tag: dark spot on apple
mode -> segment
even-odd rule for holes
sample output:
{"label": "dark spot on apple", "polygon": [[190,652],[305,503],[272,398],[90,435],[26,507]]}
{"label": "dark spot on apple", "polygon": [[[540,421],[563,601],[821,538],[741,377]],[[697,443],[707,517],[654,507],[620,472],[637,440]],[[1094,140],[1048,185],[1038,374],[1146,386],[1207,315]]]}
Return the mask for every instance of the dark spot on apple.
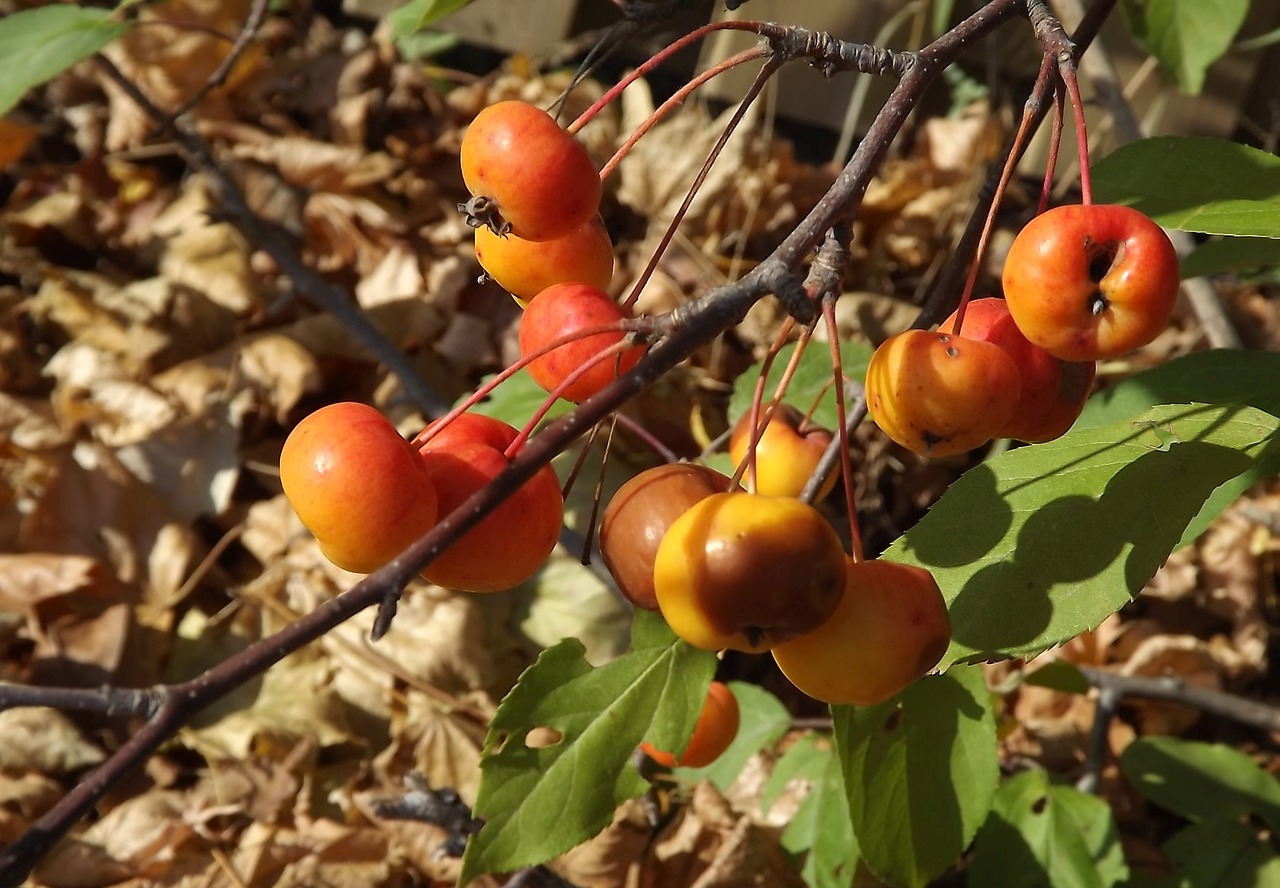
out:
{"label": "dark spot on apple", "polygon": [[960,357],[960,351],[957,347],[953,346],[949,346],[946,350],[947,356],[954,359]]}
{"label": "dark spot on apple", "polygon": [[1087,247],[1088,276],[1092,282],[1100,283],[1119,259],[1117,246],[1113,244],[1093,244]]}

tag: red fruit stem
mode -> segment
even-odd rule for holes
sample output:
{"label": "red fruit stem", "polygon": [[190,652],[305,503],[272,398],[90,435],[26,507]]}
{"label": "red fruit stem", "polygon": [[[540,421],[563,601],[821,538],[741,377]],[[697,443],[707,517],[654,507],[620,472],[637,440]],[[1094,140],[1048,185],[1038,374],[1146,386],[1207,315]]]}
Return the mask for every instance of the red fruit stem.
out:
{"label": "red fruit stem", "polygon": [[[628,335],[596,353],[591,359],[578,366],[555,387],[508,447],[504,455],[509,459],[514,458],[520,451],[529,437],[564,391],[592,368],[604,360],[616,357],[626,350],[638,344]],[[619,330],[618,324],[586,329],[557,340],[531,357],[539,357],[567,343],[590,335]]]}
{"label": "red fruit stem", "polygon": [[[558,348],[582,338],[603,333],[622,331],[652,336],[658,329],[658,324],[648,318],[634,318],[611,324],[582,329],[557,339],[535,352],[521,357],[482,384],[474,392],[444,415],[429,430],[425,429],[411,441],[419,449],[442,431],[453,420],[486,398],[501,384],[532,362]],[[539,415],[544,415],[557,398],[550,395]],[[508,458],[514,455],[508,452]]]}
{"label": "red fruit stem", "polygon": [[606,179],[640,139],[645,134],[672,111],[682,105],[696,89],[717,75],[741,64],[768,56],[773,51],[766,46],[757,46],[734,55],[698,74],[658,107],[651,115],[636,128],[602,168],[600,174],[602,180]]}
{"label": "red fruit stem", "polygon": [[826,324],[832,362],[838,423],[837,432],[841,450],[841,470],[849,524],[852,560],[856,563],[864,560],[864,551],[857,511],[856,495],[853,478],[852,464],[848,439],[847,417],[842,360],[840,352],[838,329],[833,299],[827,298],[822,301],[822,316]]}
{"label": "red fruit stem", "polygon": [[[584,465],[591,448],[594,444],[605,421],[603,420],[591,427],[586,441],[579,451],[561,488],[562,499],[567,499]],[[598,505],[604,467],[603,461],[600,468],[601,476],[597,479],[596,490],[596,501],[594,505]],[[595,507],[588,522],[588,528],[594,527],[595,521]],[[610,432],[605,441],[611,440],[614,423],[610,423]],[[589,547],[583,551],[583,557],[587,558]]]}
{"label": "red fruit stem", "polygon": [[624,307],[631,309],[649,280],[674,236],[676,231],[714,162],[751,105],[758,96],[769,79],[782,65],[780,57],[774,56],[763,66],[716,142],[657,246],[652,253],[643,271],[637,278],[628,297],[623,303]]}
{"label": "red fruit stem", "polygon": [[[995,196],[988,209],[957,309],[951,331],[953,335],[960,336],[968,304],[971,298],[1000,203],[1021,153],[1033,130],[1036,115],[1030,105],[1026,105],[1011,147],[1002,170],[995,192]],[[1053,60],[1047,55],[1042,58],[1041,65],[1033,92],[1047,82],[1053,71]]]}
{"label": "red fruit stem", "polygon": [[724,30],[741,30],[760,33],[761,23],[753,21],[722,21],[703,26],[681,37],[652,56],[614,85],[567,127],[566,131],[571,134],[576,134],[605,107],[620,95],[623,90],[636,80],[648,73],[677,52],[714,32]]}
{"label": "red fruit stem", "polygon": [[1093,203],[1088,141],[1083,103],[1080,92],[1074,59],[1059,60],[1059,70],[1071,102],[1075,124],[1080,170],[1081,203],[1086,206]]}
{"label": "red fruit stem", "polygon": [[756,488],[755,453],[761,416],[761,407],[765,383],[782,345],[794,326],[794,320],[788,317],[783,326],[776,335],[767,352],[754,385],[748,420],[752,433],[743,463],[737,466],[730,482],[730,489],[737,488],[745,471],[747,481],[746,490],[755,494]]}
{"label": "red fruit stem", "polygon": [[[592,497],[591,509],[586,524],[579,561],[585,566],[590,566],[595,536],[599,523],[599,514],[603,493],[604,480],[612,447],[613,436],[617,426],[617,419],[619,414],[615,412],[612,416],[605,440],[600,464]],[[573,484],[603,424],[603,420],[592,427],[589,439],[582,449],[571,473],[562,488],[562,498],[567,500]]]}
{"label": "red fruit stem", "polygon": [[679,455],[667,446],[640,423],[626,415],[622,413],[614,413],[613,417],[615,422],[620,425],[629,433],[638,439],[665,463],[675,463],[680,461]]}
{"label": "red fruit stem", "polygon": [[1054,99],[1049,148],[1041,194],[1037,206],[1037,215],[1046,211],[1051,193],[1053,180],[1055,174],[1060,147],[1065,118],[1064,95],[1060,85],[1056,85],[1054,91]]}

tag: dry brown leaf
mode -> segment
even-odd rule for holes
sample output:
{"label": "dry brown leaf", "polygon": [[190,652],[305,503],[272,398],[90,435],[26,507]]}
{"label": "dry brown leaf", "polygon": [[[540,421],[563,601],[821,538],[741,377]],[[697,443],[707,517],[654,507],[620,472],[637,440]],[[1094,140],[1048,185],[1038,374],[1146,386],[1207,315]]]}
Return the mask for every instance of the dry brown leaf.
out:
{"label": "dry brown leaf", "polygon": [[389,745],[373,759],[373,764],[384,785],[397,785],[410,771],[420,774],[432,788],[453,788],[468,805],[474,804],[480,780],[480,752],[488,726],[471,714],[451,713],[438,705],[430,708],[418,706],[403,725],[398,726]]}
{"label": "dry brown leaf", "polygon": [[39,133],[38,128],[5,118],[0,118],[0,173],[21,158]]}
{"label": "dry brown leaf", "polygon": [[39,773],[12,774],[0,773],[0,842],[7,844],[18,838],[34,820],[51,808],[64,794],[64,788],[56,781]]}
{"label": "dry brown leaf", "polygon": [[351,193],[385,182],[395,174],[398,165],[396,159],[380,152],[369,152],[361,146],[342,146],[303,137],[280,137],[260,131],[255,139],[249,135],[245,127],[238,132],[240,139],[232,148],[232,155],[275,167],[287,184],[312,191]]}
{"label": "dry brown leaf", "polygon": [[0,746],[0,770],[10,774],[20,774],[33,771],[41,774],[58,775],[68,774],[101,763],[106,758],[100,747],[86,739],[73,722],[59,711],[45,707],[21,707],[0,711],[0,735],[6,739]]}
{"label": "dry brown leaf", "polygon": [[712,886],[802,886],[803,882],[786,863],[776,840],[767,837],[745,817],[736,813],[710,783],[703,781],[695,786],[689,803],[676,820],[652,845],[652,859],[643,866],[638,883],[641,888],[656,888],[673,885],[687,885],[708,888]]}
{"label": "dry brown leaf", "polygon": [[158,427],[116,451],[116,456],[138,479],[163,498],[177,522],[192,524],[199,518],[221,516],[229,506],[240,468],[240,423],[225,403],[211,406],[206,414],[190,417]]}
{"label": "dry brown leaf", "polygon": [[108,562],[123,583],[146,585],[145,563],[161,532],[174,521],[168,504],[116,459],[111,450],[91,442],[80,442],[68,451],[58,451],[43,490],[23,518],[18,544],[26,551],[82,554]]}
{"label": "dry brown leaf", "polygon": [[[340,626],[322,642],[341,666],[337,679],[338,691],[346,698],[378,713],[395,678],[381,661],[394,663],[398,674],[453,694],[485,689],[499,696],[510,687],[519,671],[529,662],[530,646],[515,632],[513,615],[518,604],[511,595],[478,596],[414,585],[403,599],[389,633],[373,646],[367,641],[375,614],[366,610]],[[370,659],[357,653],[369,647],[377,659]]]}
{"label": "dry brown leaf", "polygon": [[628,873],[636,869],[636,862],[643,858],[652,833],[643,804],[637,800],[629,800],[616,809],[612,822],[600,833],[550,863],[550,868],[570,883],[581,888],[614,888],[628,883]]}
{"label": "dry brown leaf", "polygon": [[[175,109],[202,88],[230,51],[230,43],[220,35],[237,33],[251,7],[249,0],[168,0],[162,3],[144,7],[138,17],[148,26],[131,28],[122,37],[111,43],[105,51],[125,76],[139,86],[144,93],[161,107]],[[153,130],[154,124],[144,113],[112,80],[104,76],[101,80],[111,106],[107,135],[107,148],[114,151],[139,143]],[[202,105],[207,112],[219,102],[220,95],[240,81],[263,55],[255,49],[241,56],[232,72],[228,86],[214,92]]]}
{"label": "dry brown leaf", "polygon": [[283,752],[294,748],[299,740],[310,737],[321,748],[344,744],[354,739],[347,725],[344,705],[332,686],[334,666],[329,659],[310,649],[304,649],[279,662],[264,674],[250,707],[234,711],[212,723],[192,730],[189,735],[207,757],[242,759],[253,753],[263,754],[274,750]]}
{"label": "dry brown leaf", "polygon": [[1206,591],[1206,602],[1209,612],[1232,623],[1231,645],[1240,658],[1240,669],[1252,676],[1266,672],[1271,634],[1264,608],[1262,571],[1252,545],[1255,524],[1242,513],[1242,503],[1237,503],[1209,527],[1198,543],[1203,583]]}

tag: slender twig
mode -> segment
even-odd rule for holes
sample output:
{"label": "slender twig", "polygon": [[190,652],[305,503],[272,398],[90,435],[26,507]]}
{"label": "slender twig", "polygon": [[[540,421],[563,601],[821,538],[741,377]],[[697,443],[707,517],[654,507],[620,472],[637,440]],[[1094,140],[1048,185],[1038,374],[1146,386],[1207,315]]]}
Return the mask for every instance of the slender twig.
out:
{"label": "slender twig", "polygon": [[1230,693],[1189,684],[1181,676],[1130,676],[1090,667],[1079,667],[1089,684],[1099,689],[1097,706],[1089,740],[1085,771],[1077,784],[1082,791],[1095,792],[1108,750],[1107,740],[1110,724],[1123,700],[1133,698],[1173,702],[1216,715],[1272,733],[1280,732],[1280,707]]}
{"label": "slender twig", "polygon": [[236,37],[226,56],[215,71],[211,74],[197,91],[157,125],[153,136],[161,136],[173,125],[175,121],[196,107],[211,91],[223,85],[236,63],[249,46],[261,25],[266,13],[270,0],[253,0],[246,20]]}
{"label": "slender twig", "polygon": [[134,689],[106,686],[95,688],[56,688],[13,684],[5,682],[0,684],[0,710],[32,706],[51,707],[59,710],[96,713],[112,717],[121,716],[134,716],[151,717],[159,708],[165,697],[165,690],[161,688],[145,689]]}
{"label": "slender twig", "polygon": [[[449,411],[449,403],[425,381],[407,357],[369,319],[341,288],[327,281],[302,261],[293,245],[292,236],[279,226],[254,213],[235,179],[216,161],[210,147],[189,122],[179,119],[172,124],[179,147],[192,165],[206,173],[214,182],[220,199],[218,209],[220,218],[235,227],[249,242],[267,253],[300,293],[333,316],[359,346],[386,364],[389,371],[399,378],[408,399],[431,418]],[[153,120],[163,123],[167,116],[103,54],[94,58],[108,76]]]}

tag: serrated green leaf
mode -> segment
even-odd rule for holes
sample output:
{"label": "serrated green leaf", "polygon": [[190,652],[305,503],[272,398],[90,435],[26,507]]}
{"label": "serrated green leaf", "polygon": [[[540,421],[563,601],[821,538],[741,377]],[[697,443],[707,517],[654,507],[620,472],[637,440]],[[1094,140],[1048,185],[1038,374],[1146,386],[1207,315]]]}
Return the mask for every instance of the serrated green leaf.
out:
{"label": "serrated green leaf", "polygon": [[398,39],[411,35],[470,4],[471,0],[411,0],[388,14],[387,19],[393,39]]}
{"label": "serrated green leaf", "polygon": [[1038,769],[1021,773],[1007,780],[996,793],[990,814],[975,840],[973,860],[969,869],[969,888],[1108,888],[1126,880],[1129,873],[1112,813],[1104,801],[1064,785],[1054,783],[1046,772]]}
{"label": "serrated green leaf", "polygon": [[1157,883],[1163,888],[1202,888],[1207,885],[1216,888],[1280,888],[1280,858],[1271,842],[1259,837],[1250,827],[1235,820],[1211,820],[1188,827],[1177,834],[1164,845],[1164,851],[1175,868],[1172,876]]}
{"label": "serrated green leaf", "polygon": [[1120,147],[1096,163],[1093,168],[1094,197],[1100,202],[1125,204],[1142,211],[1166,227],[1211,234],[1280,238],[1280,157],[1242,144],[1205,137],[1162,136],[1136,141]]}
{"label": "serrated green leaf", "polygon": [[48,5],[13,13],[0,18],[0,59],[4,60],[8,75],[0,81],[0,115],[5,114],[20,101],[26,92],[98,52],[129,29],[131,22],[114,20],[112,10],[63,5]]}
{"label": "serrated green leaf", "polygon": [[1163,404],[1128,420],[1095,429],[1075,430],[1054,442],[1010,451],[963,474],[918,524],[886,550],[884,557],[930,568],[948,601],[954,639],[939,668],[958,662],[1035,655],[1094,627],[1137,594],[1173,550],[1187,526],[1219,485],[1253,468],[1271,443],[1280,421],[1252,407]]}
{"label": "serrated green leaf", "polygon": [[[528,373],[522,370],[498,385],[489,397],[470,408],[475,413],[497,418],[520,429],[539,410],[548,398],[548,393],[537,384]],[[574,404],[558,398],[546,415],[546,420],[553,419],[574,409]],[[482,384],[487,383],[493,376],[486,376]]]}
{"label": "serrated green leaf", "polygon": [[[637,613],[632,652],[595,670],[584,661],[582,644],[570,638],[545,651],[523,675],[495,712],[485,743],[480,786],[475,806],[475,815],[487,819],[484,828],[467,844],[460,881],[464,884],[484,873],[510,871],[547,861],[595,835],[610,822],[618,805],[645,792],[648,785],[630,763],[634,750],[646,736],[662,748],[682,749],[691,735],[716,665],[714,654],[692,648],[675,638],[658,616]],[[561,737],[553,746],[533,749],[523,741],[532,727],[553,728]]]}
{"label": "serrated green leaf", "polygon": [[729,747],[711,764],[702,768],[677,768],[674,773],[688,781],[709,780],[723,792],[730,787],[752,755],[776,742],[785,734],[791,724],[791,717],[783,704],[772,694],[758,686],[740,682],[730,682],[729,686],[739,703],[740,715],[739,732]]}
{"label": "serrated green leaf", "polygon": [[[837,419],[832,364],[828,344],[820,342],[810,342],[802,355],[783,400],[806,414],[817,404],[810,416],[814,422],[828,429],[836,429]],[[730,401],[729,416],[731,424],[749,410],[763,363],[759,362],[737,377]],[[873,350],[868,344],[856,342],[841,342],[841,361],[846,379],[863,379]],[[797,347],[797,343],[790,343],[782,348],[772,364],[762,397],[766,403],[772,398],[774,390]]]}
{"label": "serrated green leaf", "polygon": [[[1280,416],[1280,353],[1218,349],[1190,354],[1132,376],[1090,398],[1076,424],[1076,429],[1095,428],[1119,421],[1160,404],[1183,402],[1208,403],[1223,406],[1230,404],[1253,406],[1274,416]],[[1261,456],[1254,467],[1223,483],[1210,497],[1182,534],[1177,549],[1190,544],[1233,502],[1256,482],[1280,472],[1280,450],[1273,449]]]}
{"label": "serrated green leaf", "polygon": [[1207,68],[1227,52],[1248,11],[1249,0],[1127,0],[1122,7],[1130,30],[1137,41],[1152,54],[1184,94],[1198,94],[1202,89]]}
{"label": "serrated green leaf", "polygon": [[1274,830],[1280,830],[1280,782],[1243,753],[1226,745],[1183,740],[1170,737],[1150,737],[1136,740],[1127,747],[1121,757],[1121,767],[1130,783],[1152,802],[1194,821],[1238,818],[1255,813],[1268,822]]}
{"label": "serrated green leaf", "polygon": [[874,707],[832,707],[834,728],[854,832],[865,865],[881,879],[906,888],[920,888],[949,867],[966,848],[986,816],[998,783],[995,722],[985,681],[980,667],[965,667],[919,680],[895,699]]}
{"label": "serrated green leaf", "polygon": [[809,781],[811,788],[780,836],[781,845],[793,855],[804,855],[801,876],[810,888],[845,888],[850,885],[858,862],[858,850],[852,827],[839,759],[830,740],[811,734],[794,743],[776,764],[762,795],[762,810],[767,810],[790,781],[799,779]]}

